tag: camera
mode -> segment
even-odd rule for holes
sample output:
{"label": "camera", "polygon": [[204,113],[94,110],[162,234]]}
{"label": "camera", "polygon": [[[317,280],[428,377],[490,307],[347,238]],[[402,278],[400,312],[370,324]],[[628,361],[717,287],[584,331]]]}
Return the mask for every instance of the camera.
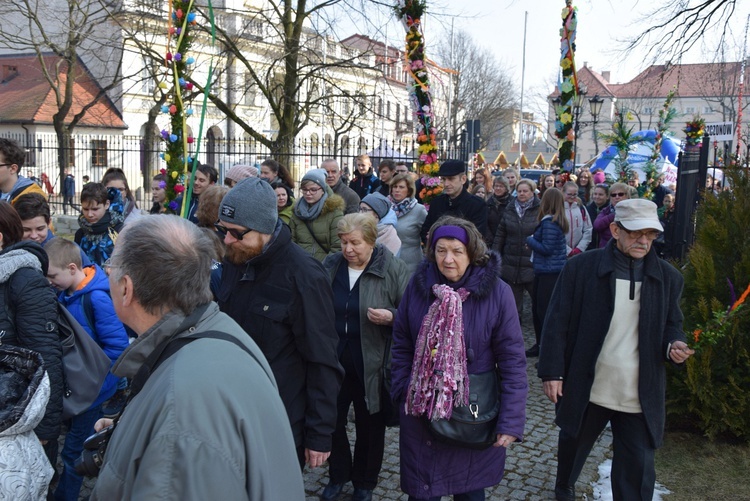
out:
{"label": "camera", "polygon": [[85,440],[84,445],[84,449],[80,457],[74,462],[74,469],[79,475],[93,477],[98,476],[101,467],[103,463],[106,450],[116,425],[113,424],[92,435]]}

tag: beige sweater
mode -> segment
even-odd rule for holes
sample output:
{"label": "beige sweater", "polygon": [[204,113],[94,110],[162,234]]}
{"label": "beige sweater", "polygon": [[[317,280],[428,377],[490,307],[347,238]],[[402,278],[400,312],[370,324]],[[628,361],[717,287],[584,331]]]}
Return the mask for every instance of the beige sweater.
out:
{"label": "beige sweater", "polygon": [[595,375],[590,394],[590,402],[609,409],[629,413],[642,413],[639,397],[639,319],[641,288],[641,282],[636,282],[634,300],[629,299],[629,281],[617,279],[616,283],[614,313],[595,367]]}

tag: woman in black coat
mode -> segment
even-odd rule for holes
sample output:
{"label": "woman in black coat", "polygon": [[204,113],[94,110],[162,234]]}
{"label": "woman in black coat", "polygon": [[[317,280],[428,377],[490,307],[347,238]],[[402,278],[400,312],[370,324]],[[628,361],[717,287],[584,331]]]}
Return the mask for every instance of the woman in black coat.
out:
{"label": "woman in black coat", "polygon": [[517,197],[513,202],[509,203],[497,228],[492,248],[500,253],[502,257],[502,279],[510,285],[515,299],[519,317],[521,320],[523,307],[523,293],[525,289],[533,298],[533,290],[534,272],[531,258],[532,250],[527,244],[527,238],[533,234],[538,222],[539,200],[535,195],[536,185],[533,180],[523,179],[516,184]]}
{"label": "woman in black coat", "polygon": [[46,278],[48,259],[43,249],[36,242],[22,241],[23,229],[20,217],[11,205],[3,201],[0,206],[0,302],[3,306],[0,312],[0,343],[23,347],[41,353],[50,382],[51,392],[44,417],[34,430],[53,466],[56,464],[57,444],[62,416],[63,383],[62,364],[62,349],[57,327],[57,299]]}
{"label": "woman in black coat", "polygon": [[508,181],[504,176],[498,176],[493,179],[492,193],[487,202],[487,225],[484,236],[485,242],[489,248],[492,246],[497,228],[509,203],[513,201]]}

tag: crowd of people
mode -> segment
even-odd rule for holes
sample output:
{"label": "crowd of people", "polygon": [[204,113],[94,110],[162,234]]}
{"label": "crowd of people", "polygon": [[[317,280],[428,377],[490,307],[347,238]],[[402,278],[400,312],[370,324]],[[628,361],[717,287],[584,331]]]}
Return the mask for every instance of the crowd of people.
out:
{"label": "crowd of people", "polygon": [[[304,499],[303,469],[328,466],[329,483],[319,495],[323,501],[338,500],[351,481],[354,501],[372,500],[383,462],[386,426],[400,425],[401,490],[412,500],[481,500],[503,477],[507,448],[524,437],[527,357],[539,357],[538,370],[546,394],[556,405],[560,436],[556,499],[575,499],[575,482],[592,444],[608,421],[615,435],[613,485],[616,499],[649,499],[653,488],[653,450],[660,445],[664,421],[664,362],[682,363],[691,353],[684,342],[679,307],[681,276],[652,249],[674,204],[674,194],[664,191],[658,204],[641,198],[625,184],[597,182],[597,174],[552,172],[537,183],[511,168],[498,173],[481,167],[469,183],[465,162],[445,159],[438,170],[444,191],[425,206],[418,197],[419,178],[407,165],[383,159],[375,172],[368,155],[357,156],[355,177],[347,184],[335,158],[305,172],[297,187],[287,167],[270,158],[257,167],[237,165],[225,172],[223,187],[213,166],[198,166],[186,220],[170,213],[162,173],[151,179],[151,210],[138,208],[123,172],[117,168],[81,188],[79,226],[73,242],[54,236],[47,199],[20,175],[25,154],[14,142],[0,139],[0,292],[7,306],[0,318],[0,394],[7,409],[0,420],[0,449],[20,437],[28,443],[14,468],[0,472],[0,498],[19,477],[31,499],[77,500],[83,478],[75,463],[94,431],[105,435],[92,499],[205,499],[222,495],[228,499]],[[57,323],[58,307],[67,308],[109,357],[112,368],[90,409],[63,421],[62,408],[67,388]],[[531,297],[535,343],[525,348],[521,328],[525,292]],[[350,444],[347,427],[353,405],[355,444]],[[58,474],[58,436],[67,429]]]}

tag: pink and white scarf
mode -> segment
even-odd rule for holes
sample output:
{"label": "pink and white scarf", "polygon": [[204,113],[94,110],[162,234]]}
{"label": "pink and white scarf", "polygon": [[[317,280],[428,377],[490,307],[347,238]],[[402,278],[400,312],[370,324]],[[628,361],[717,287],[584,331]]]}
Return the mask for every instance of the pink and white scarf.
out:
{"label": "pink and white scarf", "polygon": [[431,288],[436,297],[423,320],[417,339],[410,381],[406,397],[405,410],[408,415],[417,416],[427,415],[430,420],[451,418],[453,407],[468,405],[469,385],[466,351],[463,332],[462,304],[471,293],[462,287],[456,291],[447,285],[435,284]]}

